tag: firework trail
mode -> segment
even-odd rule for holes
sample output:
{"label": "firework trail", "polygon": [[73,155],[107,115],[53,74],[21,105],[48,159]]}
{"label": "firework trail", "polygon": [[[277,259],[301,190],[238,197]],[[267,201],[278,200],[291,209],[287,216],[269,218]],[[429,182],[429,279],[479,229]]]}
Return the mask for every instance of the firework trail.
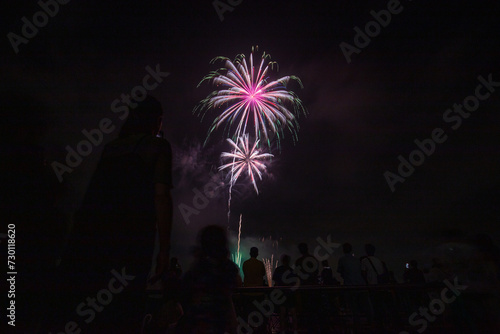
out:
{"label": "firework trail", "polygon": [[237,264],[240,269],[241,267],[241,265],[242,257],[240,253],[240,247],[241,235],[242,219],[242,215],[240,214],[239,226],[238,237],[237,248],[237,252],[231,256],[233,261],[233,262]]}
{"label": "firework trail", "polygon": [[266,275],[269,288],[270,287],[272,287],[272,280],[273,268],[276,269],[278,264],[278,259],[275,264],[274,261],[274,254],[272,254],[270,259],[266,258],[263,258],[263,262],[265,266]]}
{"label": "firework trail", "polygon": [[259,140],[256,140],[254,144],[250,147],[248,134],[238,138],[237,143],[233,142],[231,139],[227,139],[233,148],[232,153],[224,152],[221,154],[221,158],[233,158],[232,162],[226,164],[219,167],[219,171],[223,170],[227,168],[231,168],[230,189],[231,194],[231,189],[242,173],[246,171],[252,183],[257,194],[258,194],[258,188],[256,182],[256,174],[262,181],[262,172],[265,171],[266,167],[262,160],[273,157],[273,155],[269,153],[261,153],[257,148]]}
{"label": "firework trail", "polygon": [[239,226],[238,235],[237,253],[237,256],[240,260],[241,262],[240,246],[241,236],[242,218],[242,214],[240,214]]}
{"label": "firework trail", "polygon": [[[297,76],[285,76],[277,80],[268,82],[267,72],[277,62],[270,62],[270,54],[263,53],[260,64],[256,70],[253,58],[254,48],[252,48],[248,64],[244,55],[240,54],[232,61],[226,57],[216,57],[210,63],[220,60],[225,62],[224,67],[211,72],[202,79],[198,87],[205,81],[211,81],[220,89],[214,91],[201,101],[194,111],[204,116],[208,110],[215,109],[222,107],[223,111],[215,118],[209,130],[205,145],[211,133],[224,123],[232,139],[236,139],[249,131],[249,123],[253,123],[256,138],[264,138],[270,147],[270,132],[276,134],[279,142],[284,126],[289,129],[295,142],[297,135],[298,125],[297,118],[301,113],[306,114],[302,102],[293,91],[287,90],[286,86],[290,80],[296,80],[302,89],[303,85]],[[237,128],[230,132],[235,123]]]}
{"label": "firework trail", "polygon": [[[228,211],[227,215],[228,219],[228,225],[230,224],[231,206],[232,194],[232,190],[233,184],[231,181],[229,187],[228,204]],[[234,179],[233,178],[234,172],[234,168],[231,168],[231,176],[230,180]],[[233,158],[233,163],[235,162],[235,158]]]}
{"label": "firework trail", "polygon": [[242,219],[242,214],[240,214],[239,228],[238,235],[238,239],[237,252],[238,256],[240,256],[241,258],[240,253],[240,245],[241,235]]}

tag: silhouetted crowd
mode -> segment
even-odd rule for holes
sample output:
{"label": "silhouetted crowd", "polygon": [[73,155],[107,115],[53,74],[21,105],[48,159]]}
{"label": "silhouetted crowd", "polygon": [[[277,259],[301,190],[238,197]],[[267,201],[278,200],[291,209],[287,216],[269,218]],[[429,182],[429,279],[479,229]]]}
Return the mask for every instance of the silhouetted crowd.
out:
{"label": "silhouetted crowd", "polygon": [[[445,245],[456,255],[451,262],[433,257],[431,267],[420,269],[417,261],[409,259],[403,277],[404,284],[399,284],[383,260],[375,256],[375,246],[365,244],[365,256],[357,258],[349,242],[342,245],[343,253],[334,269],[328,259],[317,259],[303,242],[298,245],[300,256],[294,262],[288,254],[281,255],[279,264],[272,273],[267,273],[256,246],[250,249],[250,258],[242,264],[243,280],[237,265],[229,260],[228,242],[225,228],[213,225],[203,228],[199,235],[197,247],[193,249],[194,262],[185,272],[177,259],[170,254],[171,204],[169,192],[171,185],[171,147],[161,136],[161,105],[150,97],[135,110],[120,136],[104,148],[102,157],[89,187],[78,217],[68,218],[70,209],[64,210],[68,184],[57,181],[47,160],[47,153],[39,144],[43,123],[39,103],[14,93],[9,93],[2,97],[9,108],[8,117],[1,126],[2,180],[2,215],[8,224],[15,224],[18,237],[17,256],[23,264],[16,283],[17,328],[20,333],[132,333],[221,334],[277,332],[286,333],[335,333],[349,331],[357,333],[398,333],[402,332],[453,333],[500,333],[499,283],[500,277],[500,251],[487,235],[478,235],[466,242],[467,249],[461,253],[456,244]],[[153,254],[155,233],[160,236],[153,272],[149,272]]]}

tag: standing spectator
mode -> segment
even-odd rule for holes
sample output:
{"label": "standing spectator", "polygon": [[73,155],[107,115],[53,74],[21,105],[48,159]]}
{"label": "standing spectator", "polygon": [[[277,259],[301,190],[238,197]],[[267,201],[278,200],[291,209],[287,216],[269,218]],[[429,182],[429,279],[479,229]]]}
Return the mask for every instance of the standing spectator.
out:
{"label": "standing spectator", "polygon": [[[328,322],[334,314],[338,314],[337,309],[339,303],[339,299],[337,293],[334,293],[330,290],[326,290],[319,296],[320,306],[319,310],[321,322],[320,324],[321,328],[321,333],[329,333],[330,329],[328,325]],[[333,277],[333,271],[328,262],[328,260],[323,260],[321,263],[323,268],[320,274],[320,281],[323,286],[336,286],[341,285],[339,281]]]}
{"label": "standing spectator", "polygon": [[319,263],[317,259],[309,253],[308,249],[308,245],[305,243],[301,243],[297,246],[301,255],[295,262],[295,269],[300,279],[301,285],[317,285],[318,281]]}
{"label": "standing spectator", "polygon": [[405,272],[404,275],[404,279],[405,283],[416,284],[421,284],[425,283],[425,277],[423,271],[422,271],[418,268],[418,264],[416,260],[411,260],[409,263],[408,268]]}
{"label": "standing spectator", "polygon": [[433,282],[443,282],[447,277],[444,266],[439,258],[433,258],[431,268],[426,278],[426,281],[430,283]]}
{"label": "standing spectator", "polygon": [[[403,276],[404,282],[410,284],[422,284],[426,283],[424,273],[418,268],[418,264],[416,260],[412,260],[407,264],[407,268]],[[411,311],[418,309],[421,305],[425,305],[429,303],[429,298],[427,294],[417,290],[411,290],[407,292],[408,296],[408,300],[409,306]]]}
{"label": "standing spectator", "polygon": [[243,263],[244,283],[244,287],[253,287],[264,286],[264,277],[266,274],[265,267],[262,261],[257,259],[259,252],[257,247],[252,247],[250,250],[250,254],[251,258],[247,260]]}
{"label": "standing spectator", "polygon": [[333,271],[328,262],[328,260],[323,260],[322,263],[323,268],[320,275],[321,279],[322,285],[331,286],[336,285],[340,285],[340,281],[339,283],[333,276]]}
{"label": "standing spectator", "polygon": [[[297,334],[297,324],[295,304],[295,292],[291,289],[284,289],[285,302],[280,305],[280,325],[281,333],[284,334],[287,329],[287,313],[291,317],[292,321],[292,326],[295,334]],[[275,270],[273,275],[273,279],[275,283],[275,286],[292,286],[298,283],[298,279],[292,268],[290,266],[291,257],[285,253],[281,257],[281,261],[282,265],[278,266]]]}
{"label": "standing spectator", "polygon": [[[259,255],[259,251],[257,247],[252,247],[250,250],[250,258],[244,262],[242,267],[244,276],[244,287],[260,287],[264,286],[264,278],[266,274],[265,267],[262,261],[258,260],[257,257]],[[256,310],[254,303],[255,301],[260,302],[265,299],[265,294],[260,292],[254,292],[250,293],[246,293],[242,295],[244,302],[243,313],[244,317],[248,322],[248,317],[252,312]],[[258,328],[254,328],[254,332],[258,332],[263,329],[264,324]]]}
{"label": "standing spectator", "polygon": [[[371,244],[366,244],[365,247],[366,256],[361,261],[361,268],[362,274],[368,285],[387,284],[389,283],[389,274],[384,262],[375,256],[375,247]],[[370,291],[370,296],[375,318],[380,327],[384,326],[384,321],[389,323],[389,317],[397,313],[393,305],[391,296],[389,292],[378,290]]]}
{"label": "standing spectator", "polygon": [[134,108],[131,108],[127,119],[121,128],[118,138],[106,144],[96,170],[90,182],[81,207],[78,213],[70,245],[66,251],[61,266],[68,284],[75,287],[77,300],[96,293],[112,278],[110,271],[114,270],[132,277],[118,297],[97,315],[95,320],[89,323],[83,331],[95,332],[97,329],[109,332],[134,333],[139,330],[146,302],[145,288],[153,254],[156,232],[159,237],[159,248],[153,281],[161,277],[168,268],[173,210],[170,190],[172,186],[172,153],[170,143],[161,137],[162,119],[163,111],[160,102],[149,95]]}
{"label": "standing spectator", "polygon": [[366,244],[365,249],[367,256],[361,260],[361,271],[364,278],[368,285],[372,285],[388,283],[388,280],[386,281],[379,282],[378,278],[384,277],[387,274],[384,265],[380,259],[374,256],[375,252],[375,247],[370,244]]}
{"label": "standing spectator", "polygon": [[339,259],[338,264],[337,272],[341,275],[344,281],[344,285],[348,286],[353,285],[365,285],[366,283],[362,275],[361,270],[361,265],[359,259],[355,257],[352,253],[352,245],[348,243],[343,243],[343,251],[344,255]]}
{"label": "standing spectator", "polygon": [[[295,270],[300,280],[301,286],[311,286],[318,285],[319,261],[309,253],[307,243],[300,243],[297,248],[302,255],[295,262]],[[312,290],[303,290],[300,295],[302,303],[301,305],[305,320],[308,333],[316,333],[319,331],[319,327],[322,320],[319,315],[319,297],[316,291]]]}
{"label": "standing spectator", "polygon": [[[341,257],[338,262],[338,266],[337,270],[343,278],[345,287],[346,286],[366,285],[366,282],[363,277],[361,271],[361,265],[359,259],[355,257],[352,251],[352,245],[349,243],[343,243],[343,250],[344,256]],[[370,322],[373,320],[373,311],[368,291],[358,290],[353,290],[345,292],[345,299],[348,307],[353,313],[355,323],[359,323],[359,317],[364,312],[367,316]]]}

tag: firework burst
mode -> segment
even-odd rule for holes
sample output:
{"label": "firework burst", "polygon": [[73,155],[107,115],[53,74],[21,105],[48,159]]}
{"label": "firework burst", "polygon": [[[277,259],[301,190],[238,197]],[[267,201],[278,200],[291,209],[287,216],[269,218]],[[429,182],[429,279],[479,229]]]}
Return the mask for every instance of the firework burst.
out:
{"label": "firework burst", "polygon": [[223,152],[220,157],[224,159],[230,158],[232,161],[219,167],[219,170],[223,170],[227,168],[231,168],[230,187],[231,188],[242,174],[246,171],[252,183],[257,194],[258,194],[258,188],[256,182],[256,174],[262,181],[262,172],[266,170],[266,166],[263,162],[264,159],[272,158],[274,156],[269,153],[262,153],[257,149],[259,142],[257,139],[253,145],[249,145],[249,135],[245,134],[237,139],[237,143],[230,139],[227,139],[233,148],[233,152]]}
{"label": "firework burst", "polygon": [[207,140],[212,132],[224,124],[228,131],[231,138],[235,139],[248,132],[249,123],[253,123],[256,138],[264,138],[270,146],[270,133],[277,135],[278,143],[285,127],[289,129],[295,142],[297,135],[298,126],[297,117],[302,113],[306,113],[301,101],[293,91],[288,90],[286,86],[290,80],[295,80],[303,87],[299,78],[295,76],[286,76],[274,81],[268,81],[268,72],[277,62],[270,62],[270,55],[264,52],[259,66],[254,66],[253,47],[248,64],[244,54],[238,55],[234,61],[224,57],[215,57],[212,62],[221,60],[225,62],[224,67],[210,73],[204,77],[198,86],[203,82],[212,80],[213,84],[219,88],[206,97],[195,109],[204,115],[208,110],[222,108],[222,112],[214,120],[208,132]]}

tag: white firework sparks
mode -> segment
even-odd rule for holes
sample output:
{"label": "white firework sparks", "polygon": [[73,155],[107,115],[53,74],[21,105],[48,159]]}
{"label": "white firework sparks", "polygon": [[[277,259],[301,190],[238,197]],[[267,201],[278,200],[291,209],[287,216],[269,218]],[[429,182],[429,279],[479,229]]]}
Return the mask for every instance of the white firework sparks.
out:
{"label": "white firework sparks", "polygon": [[231,168],[231,174],[230,185],[232,187],[241,175],[242,173],[246,171],[254,187],[257,194],[258,194],[258,188],[256,182],[256,175],[262,181],[262,173],[266,170],[266,166],[263,161],[263,160],[274,157],[269,153],[262,153],[257,149],[259,141],[258,139],[251,147],[249,141],[249,135],[245,134],[237,139],[237,144],[230,139],[227,139],[233,148],[233,152],[224,152],[221,154],[221,158],[232,158],[231,162],[219,167],[219,170],[223,170],[227,168]]}

